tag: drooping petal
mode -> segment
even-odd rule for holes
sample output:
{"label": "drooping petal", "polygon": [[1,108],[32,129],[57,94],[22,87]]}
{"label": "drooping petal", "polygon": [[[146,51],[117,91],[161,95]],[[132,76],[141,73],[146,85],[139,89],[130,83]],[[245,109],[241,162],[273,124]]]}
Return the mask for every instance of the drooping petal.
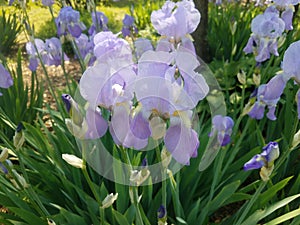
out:
{"label": "drooping petal", "polygon": [[265,107],[266,106],[262,105],[257,102],[256,102],[251,110],[251,111],[247,114],[251,117],[258,120],[262,119],[264,115]]}
{"label": "drooping petal", "polygon": [[299,81],[300,81],[300,41],[295,41],[297,42],[292,43],[285,52],[284,55],[282,64],[282,68],[287,78],[294,77]]}
{"label": "drooping petal", "polygon": [[185,165],[189,165],[190,163],[190,158],[192,157],[196,157],[197,155],[197,150],[199,146],[199,142],[197,133],[193,129],[185,127],[183,124],[177,124],[177,125],[169,127],[164,138],[166,148],[172,155],[175,160],[180,163]]}
{"label": "drooping petal", "polygon": [[130,125],[130,108],[128,103],[124,103],[118,105],[114,107],[113,113],[111,118],[111,122],[109,128],[111,134],[116,144],[120,144],[127,148],[133,148],[139,150],[147,146],[148,142],[148,138],[142,139],[134,135],[131,130]]}
{"label": "drooping petal", "polygon": [[102,137],[106,132],[108,127],[108,123],[107,122],[102,116],[98,108],[95,110],[91,109],[93,108],[88,108],[86,114],[85,118],[86,118],[88,129],[85,136],[86,139],[96,139]]}
{"label": "drooping petal", "polygon": [[150,125],[147,119],[145,118],[144,117],[142,112],[138,112],[133,118],[130,125],[130,128],[133,134],[137,137],[142,139],[146,139],[150,137],[151,134]]}

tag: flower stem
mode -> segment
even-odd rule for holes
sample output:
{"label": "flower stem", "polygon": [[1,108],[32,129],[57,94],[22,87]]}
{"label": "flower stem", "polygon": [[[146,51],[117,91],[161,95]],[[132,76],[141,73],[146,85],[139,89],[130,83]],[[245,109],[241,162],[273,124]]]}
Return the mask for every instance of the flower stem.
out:
{"label": "flower stem", "polygon": [[[132,192],[133,198],[132,200],[136,211],[136,225],[142,225],[144,224],[143,221],[140,210],[139,205],[138,187],[139,186],[133,185],[129,187],[129,192]],[[132,165],[130,161],[130,157],[129,157],[127,149],[123,148],[121,148],[121,152],[122,156],[127,164],[128,164],[131,171],[133,170]]]}
{"label": "flower stem", "polygon": [[91,179],[88,173],[86,165],[86,156],[87,144],[83,139],[82,146],[82,156],[83,164],[82,171],[85,178],[96,200],[99,206],[100,216],[100,224],[103,225],[105,224],[105,218],[104,209],[100,206],[102,206],[102,202],[95,188],[94,184]]}

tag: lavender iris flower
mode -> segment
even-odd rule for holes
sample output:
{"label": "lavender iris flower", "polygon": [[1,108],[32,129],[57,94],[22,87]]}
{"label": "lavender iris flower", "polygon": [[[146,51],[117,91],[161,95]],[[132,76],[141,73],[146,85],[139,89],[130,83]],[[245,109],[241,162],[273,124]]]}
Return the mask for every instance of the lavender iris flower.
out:
{"label": "lavender iris flower", "polygon": [[285,29],[287,30],[291,30],[293,29],[292,22],[293,15],[295,10],[294,5],[296,5],[300,3],[300,0],[273,0],[274,3],[275,4],[269,7],[276,7],[277,10],[281,11],[281,17],[285,23]]}
{"label": "lavender iris flower", "polygon": [[89,35],[92,36],[93,36],[100,31],[107,31],[108,29],[107,27],[108,19],[105,15],[104,13],[97,11],[96,13],[94,12],[91,13],[92,17],[92,24],[88,31]]}
{"label": "lavender iris flower", "polygon": [[42,4],[45,6],[52,6],[54,4],[54,0],[42,0]]}
{"label": "lavender iris flower", "polygon": [[124,38],[125,37],[130,36],[131,32],[132,33],[136,34],[138,32],[137,28],[134,24],[134,18],[131,16],[127,14],[125,14],[125,16],[122,22],[123,22],[122,33]]}
{"label": "lavender iris flower", "polygon": [[38,53],[42,58],[45,51],[45,43],[40,39],[34,39],[34,42],[36,46],[36,49],[33,43],[31,42],[26,43],[26,49],[27,53],[29,56],[29,69],[32,71],[36,71],[37,68],[39,64]]}
{"label": "lavender iris flower", "polygon": [[188,0],[184,0],[179,2],[175,3],[171,1],[166,1],[162,8],[156,11],[153,11],[151,15],[151,21],[154,27],[160,35],[165,36],[169,38],[174,38],[176,42],[179,42],[181,38],[183,38],[186,34],[190,34],[195,31],[200,21],[201,16],[199,12],[195,7],[193,1]]}
{"label": "lavender iris flower", "polygon": [[91,105],[95,106],[100,105],[105,108],[111,109],[118,103],[129,101],[133,98],[133,94],[132,90],[127,89],[128,84],[132,82],[135,79],[136,75],[132,67],[125,67],[115,72],[111,72],[111,68],[108,64],[98,63],[92,67],[88,68],[84,73],[80,81],[80,90],[81,94]]}
{"label": "lavender iris flower", "polygon": [[[192,111],[200,100],[207,95],[209,88],[203,76],[195,71],[200,64],[192,50],[192,44],[185,40],[185,35],[193,32],[200,20],[200,13],[195,9],[192,1],[185,0],[176,4],[169,1],[165,4],[165,8],[156,13],[163,15],[170,5],[170,16],[169,20],[174,22],[170,27],[166,27],[166,31],[170,28],[174,28],[180,24],[181,28],[171,34],[170,38],[177,38],[178,45],[161,45],[164,51],[153,51],[150,43],[143,40],[141,44],[141,49],[137,66],[133,63],[130,45],[123,39],[119,38],[111,32],[100,32],[94,36],[94,54],[97,59],[97,63],[85,71],[80,82],[80,92],[84,99],[88,101],[91,107],[100,106],[107,109],[111,112],[111,118],[109,129],[115,143],[128,148],[141,149],[146,147],[151,136],[154,140],[164,139],[166,148],[177,162],[187,165],[190,163],[190,158],[197,156],[199,144],[198,134],[192,127]],[[124,21],[125,25],[131,25],[133,21],[129,19]],[[161,22],[156,20],[154,12],[154,19],[157,23]],[[171,51],[166,50],[169,46]]]}
{"label": "lavender iris flower", "polygon": [[264,115],[265,107],[268,107],[269,112],[268,110],[267,117],[271,120],[276,120],[275,111],[277,103],[279,100],[284,90],[287,80],[282,73],[275,75],[267,84],[260,85],[257,91],[257,100],[254,105],[250,112],[248,113],[250,117],[257,119],[262,119]]}
{"label": "lavender iris flower", "polygon": [[[179,50],[173,53],[148,51],[143,54],[138,63],[138,77],[136,81],[134,90],[137,99],[140,103],[142,107],[142,113],[144,120],[149,122],[151,129],[151,137],[158,139],[164,137],[165,145],[167,149],[172,155],[177,162],[188,165],[191,157],[196,157],[199,144],[198,135],[192,128],[191,124],[192,116],[191,110],[195,107],[199,100],[203,99],[206,95],[208,91],[208,87],[203,77],[194,70],[199,64],[194,55],[186,52],[179,48]],[[166,120],[170,120],[170,125],[167,130],[164,125]]]}
{"label": "lavender iris flower", "polygon": [[94,43],[95,45],[94,50],[94,54],[96,57],[98,62],[101,63],[107,63],[117,69],[126,66],[133,63],[132,58],[132,54],[130,46],[128,42],[123,39],[116,37],[118,36],[109,31],[105,32],[101,32],[95,35],[94,38]]}
{"label": "lavender iris flower", "polygon": [[[166,52],[148,51],[143,54],[139,61],[138,66],[138,77],[160,77],[172,83],[172,89],[177,89],[178,90],[177,94],[173,93],[174,101],[179,109],[193,109],[197,104],[201,100],[205,97],[209,89],[203,76],[195,71],[195,70],[200,64],[196,57],[192,53],[188,52],[183,48],[180,48],[174,52]],[[138,88],[136,91],[140,90]]]}
{"label": "lavender iris flower", "polygon": [[153,50],[153,48],[152,44],[150,40],[145,38],[138,38],[134,43],[135,48],[137,57],[139,59],[142,55],[145,52],[149,50]]}
{"label": "lavender iris flower", "polygon": [[83,34],[81,34],[80,37],[75,39],[75,41],[79,50],[81,56],[83,60],[86,60],[86,57],[90,57],[88,61],[88,65],[91,66],[95,62],[96,58],[94,55],[93,51],[94,47],[94,43],[87,35]]}
{"label": "lavender iris flower", "polygon": [[[10,74],[0,62],[0,88],[8,88],[13,85],[13,80]],[[0,91],[0,96],[2,96],[2,94]]]}
{"label": "lavender iris flower", "polygon": [[221,146],[224,146],[230,143],[230,138],[232,131],[232,127],[233,129],[234,122],[231,117],[225,116],[217,115],[213,117],[212,122],[213,126],[212,128],[212,132],[208,135],[210,136],[215,135],[213,134],[217,133],[217,139]]}
{"label": "lavender iris flower", "polygon": [[74,10],[69,6],[64,6],[60,11],[58,16],[55,20],[55,21],[57,28],[57,32],[58,36],[61,36],[69,34],[74,37],[76,38],[80,36],[82,32],[82,31],[86,29],[85,25],[80,21],[80,15],[78,11]]}
{"label": "lavender iris flower", "polygon": [[277,142],[269,142],[263,149],[262,153],[254,156],[246,163],[245,163],[243,168],[247,171],[248,170],[258,169],[264,167],[265,167],[269,168],[273,166],[274,162],[279,156],[280,152],[279,151],[279,147]]}
{"label": "lavender iris flower", "polygon": [[[61,65],[62,55],[62,48],[61,43],[59,39],[55,37],[48,39],[45,40],[45,51],[46,53],[43,58],[45,64],[50,66],[53,65],[57,66]],[[68,60],[67,56],[65,54],[64,56],[64,60]]]}
{"label": "lavender iris flower", "polygon": [[282,34],[285,28],[285,24],[283,20],[279,17],[279,13],[269,11],[265,11],[265,13],[257,16],[252,20],[251,27],[252,33],[243,51],[247,54],[253,52],[255,56],[256,62],[262,62],[270,58],[270,54],[274,54],[274,55],[278,56],[277,44],[277,40]]}
{"label": "lavender iris flower", "polygon": [[124,102],[121,104],[119,104],[114,107],[113,110],[111,121],[109,128],[111,134],[115,143],[123,146],[127,148],[133,148],[139,150],[147,146],[148,142],[148,138],[150,134],[149,125],[142,120],[141,122],[137,124],[140,132],[138,136],[133,133],[133,126],[135,126],[136,118],[140,118],[136,116],[135,119],[130,115],[131,110],[129,102]]}
{"label": "lavender iris flower", "polygon": [[284,77],[285,75],[286,79],[293,78],[299,83],[300,83],[300,41],[295,41],[297,42],[292,43],[285,52],[284,55],[282,63],[282,69],[284,72]]}

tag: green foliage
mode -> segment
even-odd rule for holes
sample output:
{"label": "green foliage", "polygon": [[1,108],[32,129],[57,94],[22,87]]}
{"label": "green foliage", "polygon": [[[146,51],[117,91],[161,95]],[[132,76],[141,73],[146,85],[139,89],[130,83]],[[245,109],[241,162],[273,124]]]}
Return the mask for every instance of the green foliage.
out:
{"label": "green foliage", "polygon": [[135,23],[140,31],[148,27],[149,26],[151,26],[151,15],[152,11],[156,10],[160,8],[164,2],[165,1],[159,0],[155,1],[147,0],[138,0],[133,2],[133,15],[135,19]]}
{"label": "green foliage", "polygon": [[17,64],[16,71],[12,71],[12,76],[15,83],[10,88],[1,90],[3,94],[0,98],[0,132],[5,133],[8,137],[12,137],[16,125],[23,121],[31,123],[35,120],[38,112],[37,109],[42,107],[43,95],[43,88],[40,84],[35,73],[31,74],[31,80],[29,84],[25,83],[23,74],[22,69],[22,61],[21,52],[19,49],[17,60]]}
{"label": "green foliage", "polygon": [[3,10],[2,9],[2,14],[0,17],[0,53],[4,55],[8,55],[9,54],[16,43],[17,42],[17,38],[21,30],[21,28],[18,22],[17,16],[15,13],[9,14],[11,13],[7,13]]}
{"label": "green foliage", "polygon": [[57,35],[56,27],[55,23],[52,19],[44,22],[39,28],[35,34],[35,37],[43,40],[48,39],[54,37],[58,36]]}
{"label": "green foliage", "polygon": [[225,3],[221,5],[216,5],[213,3],[209,3],[208,37],[207,38],[209,46],[210,57],[220,60],[227,60],[231,59],[238,60],[243,54],[243,49],[245,46],[251,33],[251,29],[250,28],[252,19],[259,13],[262,9],[251,4],[244,5],[239,3],[237,4]]}

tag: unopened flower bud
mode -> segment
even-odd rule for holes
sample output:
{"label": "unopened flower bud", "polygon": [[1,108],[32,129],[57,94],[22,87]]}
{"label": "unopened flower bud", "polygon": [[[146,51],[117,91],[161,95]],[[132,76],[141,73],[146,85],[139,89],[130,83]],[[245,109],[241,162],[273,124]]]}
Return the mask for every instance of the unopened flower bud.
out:
{"label": "unopened flower bud", "polygon": [[167,225],[167,212],[165,206],[161,205],[158,210],[157,212],[158,224],[159,225]]}
{"label": "unopened flower bud", "polygon": [[15,149],[19,149],[24,143],[25,139],[24,134],[22,130],[23,128],[23,124],[21,123],[20,122],[15,132],[15,134],[13,138],[13,142],[15,147],[17,148]]}
{"label": "unopened flower bud", "polygon": [[76,125],[73,121],[74,120],[69,119],[65,119],[65,122],[68,129],[72,134],[74,136],[80,139],[84,139],[87,131],[88,131],[88,126],[86,122],[86,120],[84,120],[82,124],[81,125],[81,126]]}
{"label": "unopened flower bud", "polygon": [[107,208],[111,206],[117,199],[118,197],[118,193],[114,194],[112,193],[108,195],[107,195],[105,199],[103,200],[102,204],[102,208]]}
{"label": "unopened flower bud", "polygon": [[66,162],[74,167],[82,169],[83,167],[83,160],[74,155],[68,154],[62,154],[62,157]]}
{"label": "unopened flower bud", "polygon": [[274,168],[274,165],[270,166],[272,167],[265,167],[263,166],[260,171],[260,176],[263,181],[268,181],[270,176],[271,175]]}
{"label": "unopened flower bud", "polygon": [[8,149],[6,148],[2,148],[2,150],[0,156],[0,162],[4,162],[8,157]]}
{"label": "unopened flower bud", "polygon": [[246,75],[244,71],[243,70],[237,74],[238,81],[242,84],[245,85],[246,83]]}
{"label": "unopened flower bud", "polygon": [[67,94],[64,94],[61,96],[67,110],[70,115],[71,118],[74,124],[78,126],[81,126],[82,122],[83,122],[84,118],[80,110],[78,105],[75,101],[71,96]]}
{"label": "unopened flower bud", "polygon": [[140,171],[136,170],[132,170],[131,173],[130,177],[130,181],[138,186],[139,186],[149,177],[150,173],[151,172],[147,169],[143,169]]}
{"label": "unopened flower bud", "polygon": [[257,87],[258,86],[259,86],[261,82],[261,75],[259,73],[257,74],[254,73],[253,76],[253,81]]}
{"label": "unopened flower bud", "polygon": [[16,180],[12,179],[11,181],[13,184],[17,189],[21,189],[21,187],[19,185],[20,183],[23,188],[27,188],[29,185],[26,181],[23,176],[19,174],[16,170],[13,169],[12,171],[14,175],[18,181],[18,183]]}
{"label": "unopened flower bud", "polygon": [[300,142],[300,129],[294,136],[292,144],[292,149],[296,147]]}
{"label": "unopened flower bud", "polygon": [[163,167],[166,168],[168,168],[168,166],[170,163],[172,159],[171,153],[168,151],[167,150],[164,146],[161,152],[161,158],[162,162],[161,162]]}
{"label": "unopened flower bud", "polygon": [[47,219],[48,225],[56,225],[56,223],[51,219]]}

